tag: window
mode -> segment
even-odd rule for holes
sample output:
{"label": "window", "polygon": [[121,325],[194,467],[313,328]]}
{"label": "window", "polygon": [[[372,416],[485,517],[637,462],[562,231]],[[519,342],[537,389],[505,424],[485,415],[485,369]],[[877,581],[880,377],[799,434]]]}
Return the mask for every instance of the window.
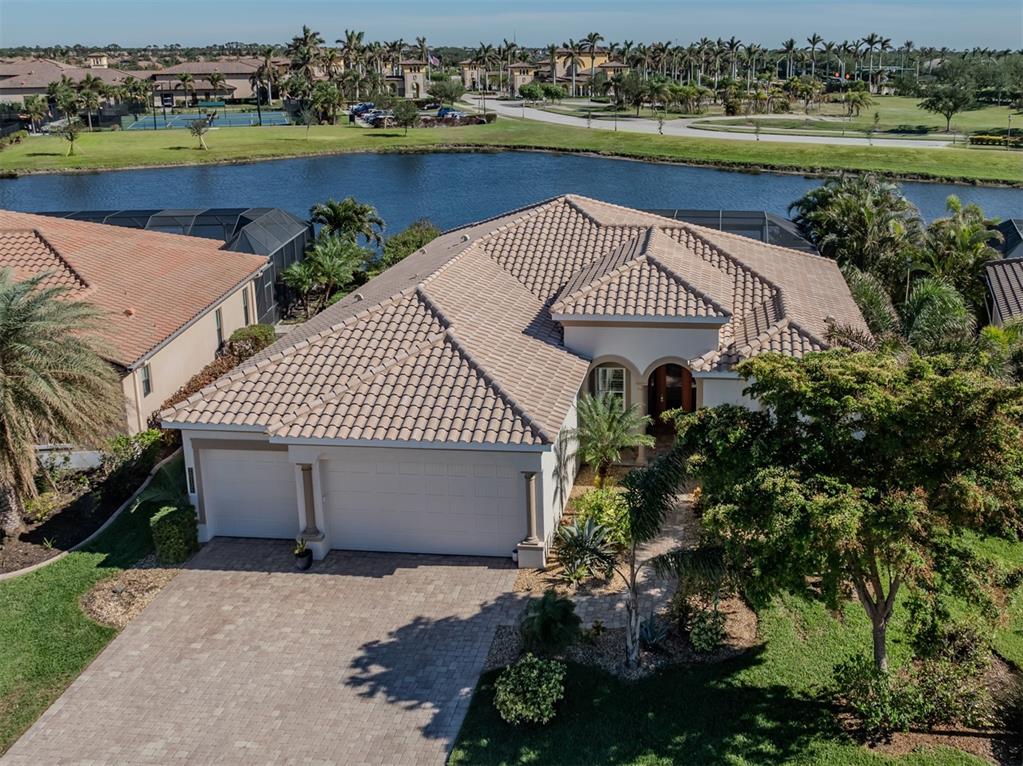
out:
{"label": "window", "polygon": [[248,285],[242,290],[243,315],[244,323],[247,327],[250,323],[250,314],[249,291]]}
{"label": "window", "polygon": [[625,369],[620,367],[600,367],[595,370],[594,393],[598,398],[607,395],[615,397],[619,400],[624,408],[625,400]]}
{"label": "window", "polygon": [[215,312],[216,333],[217,341],[217,347],[222,346],[224,341],[223,332],[222,312],[219,307]]}
{"label": "window", "polygon": [[141,372],[142,396],[145,397],[152,393],[152,385],[150,364],[143,365]]}
{"label": "window", "polygon": [[188,467],[186,472],[187,476],[187,486],[189,494],[195,494],[195,480],[194,471],[193,467]]}

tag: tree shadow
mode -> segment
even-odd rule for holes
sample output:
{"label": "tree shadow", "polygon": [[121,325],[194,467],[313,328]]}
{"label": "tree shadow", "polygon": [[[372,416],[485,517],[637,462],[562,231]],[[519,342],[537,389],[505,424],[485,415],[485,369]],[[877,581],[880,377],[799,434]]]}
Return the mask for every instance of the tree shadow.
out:
{"label": "tree shadow", "polygon": [[589,667],[570,665],[564,698],[553,723],[543,728],[513,728],[501,720],[493,705],[495,671],[482,677],[451,760],[452,764],[521,763],[603,763],[662,762],[703,764],[732,763],[783,764],[807,755],[816,740],[843,738],[826,702],[778,685],[753,686],[741,674],[762,662],[762,650],[758,649],[726,662],[696,666],[669,668],[639,682],[625,682]]}
{"label": "tree shadow", "polygon": [[363,643],[352,660],[344,684],[358,690],[359,697],[370,699],[381,698],[405,711],[422,711],[421,733],[425,738],[445,740],[449,750],[458,733],[486,658],[497,626],[516,623],[526,600],[515,594],[509,593],[472,608],[470,604],[462,610],[464,614],[436,619],[419,616],[382,638]]}

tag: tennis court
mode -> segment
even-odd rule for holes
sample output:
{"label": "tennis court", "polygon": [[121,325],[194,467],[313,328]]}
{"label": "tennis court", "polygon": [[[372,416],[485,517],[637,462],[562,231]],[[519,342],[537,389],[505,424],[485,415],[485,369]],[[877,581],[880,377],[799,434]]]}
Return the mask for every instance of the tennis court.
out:
{"label": "tennis court", "polygon": [[[141,118],[136,122],[131,122],[125,125],[123,129],[132,130],[153,130],[155,123],[156,129],[173,128],[188,128],[191,122],[208,116],[200,113],[178,114],[169,114],[165,117],[160,111],[155,116],[151,115]],[[255,112],[217,112],[211,127],[243,127],[259,125],[259,115]],[[262,115],[262,126],[278,126],[290,124],[286,113],[278,111],[265,111]]]}

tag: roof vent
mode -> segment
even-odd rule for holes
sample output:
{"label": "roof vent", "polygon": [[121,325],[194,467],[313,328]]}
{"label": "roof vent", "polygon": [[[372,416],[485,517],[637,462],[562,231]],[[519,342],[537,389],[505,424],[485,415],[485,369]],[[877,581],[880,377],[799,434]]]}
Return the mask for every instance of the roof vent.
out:
{"label": "roof vent", "polygon": [[364,296],[360,293],[356,293],[354,296],[354,301],[357,302],[361,302],[364,298]]}
{"label": "roof vent", "polygon": [[134,316],[136,312],[134,308],[131,307],[124,309],[123,314],[128,317]]}
{"label": "roof vent", "polygon": [[464,242],[468,242],[470,238],[468,234],[462,234],[460,238],[460,241],[464,243]]}

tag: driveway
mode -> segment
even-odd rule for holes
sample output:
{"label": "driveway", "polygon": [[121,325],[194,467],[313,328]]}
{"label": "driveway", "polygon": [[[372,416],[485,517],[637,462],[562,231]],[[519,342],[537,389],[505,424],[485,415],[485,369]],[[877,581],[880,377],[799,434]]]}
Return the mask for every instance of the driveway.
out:
{"label": "driveway", "polygon": [[3,764],[117,764],[232,763],[403,764],[442,763],[456,736],[497,625],[514,622],[522,603],[512,592],[516,570],[503,560],[334,551],[308,573],[295,573],[288,543],[223,539],[207,545],[138,618],[117,637],[6,755]]}

